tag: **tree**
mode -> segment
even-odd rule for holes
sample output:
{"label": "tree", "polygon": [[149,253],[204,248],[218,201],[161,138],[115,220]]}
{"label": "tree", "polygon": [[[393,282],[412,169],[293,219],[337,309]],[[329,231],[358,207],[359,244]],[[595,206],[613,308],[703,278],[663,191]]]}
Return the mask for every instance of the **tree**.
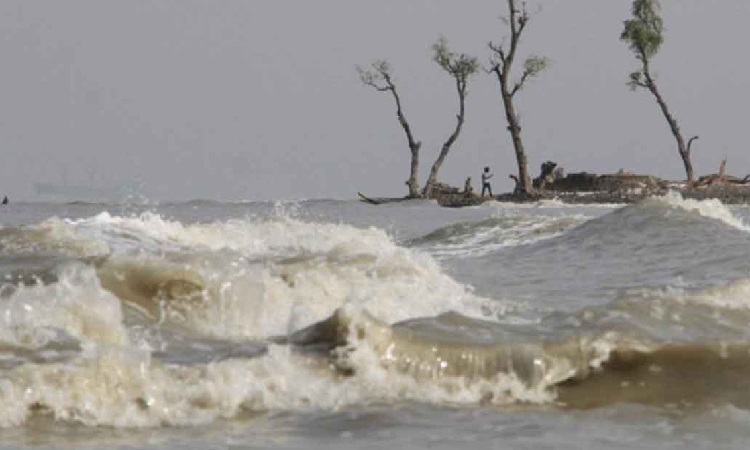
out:
{"label": "tree", "polygon": [[663,41],[663,23],[660,13],[661,7],[658,0],[634,0],[632,6],[632,19],[624,21],[624,27],[620,39],[627,43],[629,47],[641,64],[641,68],[630,74],[628,85],[634,90],[641,88],[647,89],[655,98],[677,142],[679,153],[683,161],[688,182],[692,184],[695,180],[691,159],[691,149],[693,141],[699,137],[693,136],[686,145],[679,126],[676,120],[670,111],[658,88],[650,68],[651,60],[657,53]]}
{"label": "tree", "polygon": [[387,61],[383,60],[377,60],[371,64],[371,68],[366,70],[358,66],[356,68],[362,82],[366,85],[372,87],[380,92],[390,92],[395,102],[397,110],[397,118],[406,135],[411,155],[410,176],[406,183],[408,186],[410,198],[420,198],[420,193],[418,180],[419,156],[421,145],[421,141],[415,141],[409,124],[403,112],[400,98],[391,73],[391,68]]}
{"label": "tree", "polygon": [[548,60],[544,57],[532,55],[525,60],[520,78],[513,80],[511,75],[516,57],[520,40],[530,20],[530,16],[525,7],[525,3],[521,3],[517,0],[508,0],[509,15],[504,19],[510,29],[510,42],[507,48],[502,44],[496,45],[490,42],[489,46],[493,53],[490,71],[496,74],[499,83],[508,126],[515,152],[518,166],[518,186],[522,191],[531,192],[532,188],[531,180],[528,171],[528,163],[521,135],[520,120],[516,111],[514,103],[515,96],[522,90],[526,83],[544,70],[548,65]]}
{"label": "tree", "polygon": [[465,117],[465,101],[467,94],[468,79],[478,72],[479,66],[477,58],[464,54],[457,54],[450,51],[447,45],[447,40],[441,36],[433,46],[433,59],[440,67],[453,77],[455,82],[459,100],[459,111],[456,117],[457,121],[455,128],[443,145],[439,154],[432,167],[423,191],[423,195],[428,198],[432,197],[432,192],[437,181],[437,175],[449,152],[451,147],[457,139],[461,131]]}

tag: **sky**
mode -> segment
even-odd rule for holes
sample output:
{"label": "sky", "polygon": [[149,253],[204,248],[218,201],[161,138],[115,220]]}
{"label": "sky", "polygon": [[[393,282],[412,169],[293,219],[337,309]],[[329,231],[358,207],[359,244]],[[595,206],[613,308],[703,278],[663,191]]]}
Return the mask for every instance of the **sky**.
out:
{"label": "sky", "polygon": [[[431,60],[431,45],[444,35],[453,51],[473,54],[488,68],[491,54],[486,44],[504,42],[508,32],[501,18],[508,13],[503,0],[242,0],[34,0],[0,0],[0,196],[37,201],[36,182],[128,188],[128,192],[153,200],[259,200],[355,197],[358,190],[372,196],[405,196],[410,156],[405,136],[396,119],[393,99],[361,84],[354,66],[385,58],[390,62],[406,115],[422,148],[421,183],[454,125],[459,103],[452,79]],[[532,17],[519,48],[520,60],[531,54],[546,56],[552,64],[516,96],[532,176],[538,175],[540,163],[553,159],[570,172],[612,173],[622,169],[674,179],[685,177],[672,135],[653,98],[646,91],[630,92],[627,77],[639,65],[619,36],[630,11],[630,0],[540,0],[529,3]],[[714,173],[725,156],[729,173],[740,177],[750,173],[750,151],[745,144],[750,93],[745,47],[750,40],[750,1],[664,0],[665,43],[652,63],[658,85],[687,138],[699,134],[692,153],[697,174]],[[482,71],[470,81],[465,126],[441,170],[440,180],[460,187],[470,175],[477,190],[481,169],[488,164],[495,173],[495,193],[513,189],[507,174],[517,172],[515,156],[504,119],[497,79]]]}

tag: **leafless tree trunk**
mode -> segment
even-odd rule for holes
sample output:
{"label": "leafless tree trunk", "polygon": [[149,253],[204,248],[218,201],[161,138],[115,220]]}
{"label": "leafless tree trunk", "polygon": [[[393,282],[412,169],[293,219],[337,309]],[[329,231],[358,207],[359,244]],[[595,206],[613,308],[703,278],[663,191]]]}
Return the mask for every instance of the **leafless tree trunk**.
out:
{"label": "leafless tree trunk", "polygon": [[456,117],[457,121],[455,128],[443,145],[438,157],[433,164],[423,192],[423,196],[429,198],[433,197],[433,190],[437,181],[438,173],[444,162],[452,146],[458,138],[465,120],[465,102],[467,95],[468,79],[478,71],[479,64],[476,58],[463,54],[458,55],[449,51],[445,39],[441,37],[433,48],[435,52],[434,60],[447,72],[452,76],[455,82],[459,100],[459,111]]}
{"label": "leafless tree trunk", "polygon": [[691,147],[697,136],[690,139],[686,145],[680,129],[675,118],[671,113],[654,80],[650,71],[650,61],[657,53],[664,40],[663,35],[664,30],[663,21],[660,14],[661,6],[659,0],[633,0],[632,9],[632,17],[624,22],[624,27],[620,39],[627,43],[641,65],[640,69],[630,74],[629,86],[634,90],[640,87],[648,90],[655,98],[677,142],[678,150],[685,168],[688,183],[692,185],[695,181],[694,173],[691,161]]}
{"label": "leafless tree trunk", "polygon": [[397,109],[397,118],[406,135],[411,155],[410,174],[406,183],[409,190],[409,198],[421,198],[418,180],[419,160],[419,155],[421,147],[421,142],[415,140],[410,126],[403,112],[400,98],[392,78],[389,65],[386,61],[381,60],[373,62],[371,70],[367,70],[357,67],[361,79],[364,84],[372,87],[380,92],[390,92],[395,102]]}
{"label": "leafless tree trunk", "polygon": [[510,28],[510,43],[507,49],[502,45],[489,44],[490,48],[494,54],[494,63],[490,70],[496,75],[500,85],[501,95],[503,102],[507,124],[507,128],[511,135],[512,141],[516,155],[520,189],[528,193],[533,189],[528,170],[528,162],[521,135],[521,128],[519,118],[515,108],[514,101],[516,95],[523,87],[526,81],[541,72],[546,66],[546,59],[539,57],[532,56],[525,61],[523,72],[520,79],[514,83],[511,79],[511,73],[516,56],[519,43],[522,35],[529,21],[529,13],[524,9],[519,9],[518,0],[508,0],[509,15],[507,20]]}
{"label": "leafless tree trunk", "polygon": [[646,87],[654,96],[664,116],[668,123],[672,133],[677,142],[678,150],[683,162],[686,173],[688,183],[693,184],[695,180],[691,159],[691,151],[692,143],[697,137],[690,138],[690,143],[686,145],[679,126],[675,118],[671,113],[658,88],[650,72],[648,59],[642,58],[644,81],[642,87]]}
{"label": "leafless tree trunk", "polygon": [[407,137],[409,147],[411,155],[410,174],[406,184],[408,185],[409,193],[409,197],[414,198],[420,197],[418,180],[419,160],[419,155],[421,147],[421,141],[415,141],[410,127],[403,113],[399,97],[394,85],[394,87],[391,91],[395,99],[397,106],[397,113],[398,119]]}
{"label": "leafless tree trunk", "polygon": [[448,154],[451,147],[456,140],[463,126],[465,114],[465,103],[466,89],[465,82],[462,87],[460,82],[457,82],[458,86],[460,107],[455,129],[446,142],[442,146],[440,154],[433,164],[424,189],[423,195],[429,199],[432,195],[432,191],[437,181],[437,175],[444,161]]}

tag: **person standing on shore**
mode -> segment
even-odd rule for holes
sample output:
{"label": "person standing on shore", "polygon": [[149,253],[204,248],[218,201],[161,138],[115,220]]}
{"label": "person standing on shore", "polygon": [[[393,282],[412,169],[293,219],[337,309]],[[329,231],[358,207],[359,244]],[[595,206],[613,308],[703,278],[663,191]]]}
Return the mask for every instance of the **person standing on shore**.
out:
{"label": "person standing on shore", "polygon": [[485,192],[488,191],[491,198],[493,195],[491,185],[489,181],[494,175],[490,172],[490,167],[485,167],[482,176],[482,190],[481,197],[485,197]]}

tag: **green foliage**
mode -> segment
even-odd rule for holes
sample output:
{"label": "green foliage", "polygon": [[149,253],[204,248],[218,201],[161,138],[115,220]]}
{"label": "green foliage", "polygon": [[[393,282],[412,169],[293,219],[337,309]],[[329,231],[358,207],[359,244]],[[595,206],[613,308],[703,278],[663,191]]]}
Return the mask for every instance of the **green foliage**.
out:
{"label": "green foliage", "polygon": [[390,66],[387,60],[377,60],[376,61],[372,63],[372,66],[378,73],[383,74],[390,74]]}
{"label": "green foliage", "polygon": [[391,79],[391,69],[389,63],[385,60],[375,60],[371,65],[369,69],[364,69],[357,64],[356,69],[362,82],[366,85],[375,87],[380,89],[384,89],[381,85],[381,83],[385,82],[390,85]]}
{"label": "green foliage", "polygon": [[534,77],[540,73],[547,68],[549,64],[549,60],[544,57],[536,55],[532,55],[525,60],[524,65],[524,75],[527,77]]}
{"label": "green foliage", "polygon": [[629,76],[629,80],[628,85],[631,89],[631,90],[635,90],[639,87],[644,87],[643,77],[643,73],[641,71],[632,72]]}
{"label": "green foliage", "polygon": [[621,40],[627,42],[630,48],[636,55],[636,57],[645,62],[654,56],[658,51],[663,41],[663,22],[660,13],[661,7],[658,0],[633,0],[632,11],[633,18],[628,20],[624,21],[624,28],[620,37]]}
{"label": "green foliage", "polygon": [[465,82],[469,76],[478,72],[479,68],[479,63],[477,58],[463,53],[457,54],[449,50],[446,39],[442,35],[433,46],[434,55],[433,60],[445,70],[458,80]]}

